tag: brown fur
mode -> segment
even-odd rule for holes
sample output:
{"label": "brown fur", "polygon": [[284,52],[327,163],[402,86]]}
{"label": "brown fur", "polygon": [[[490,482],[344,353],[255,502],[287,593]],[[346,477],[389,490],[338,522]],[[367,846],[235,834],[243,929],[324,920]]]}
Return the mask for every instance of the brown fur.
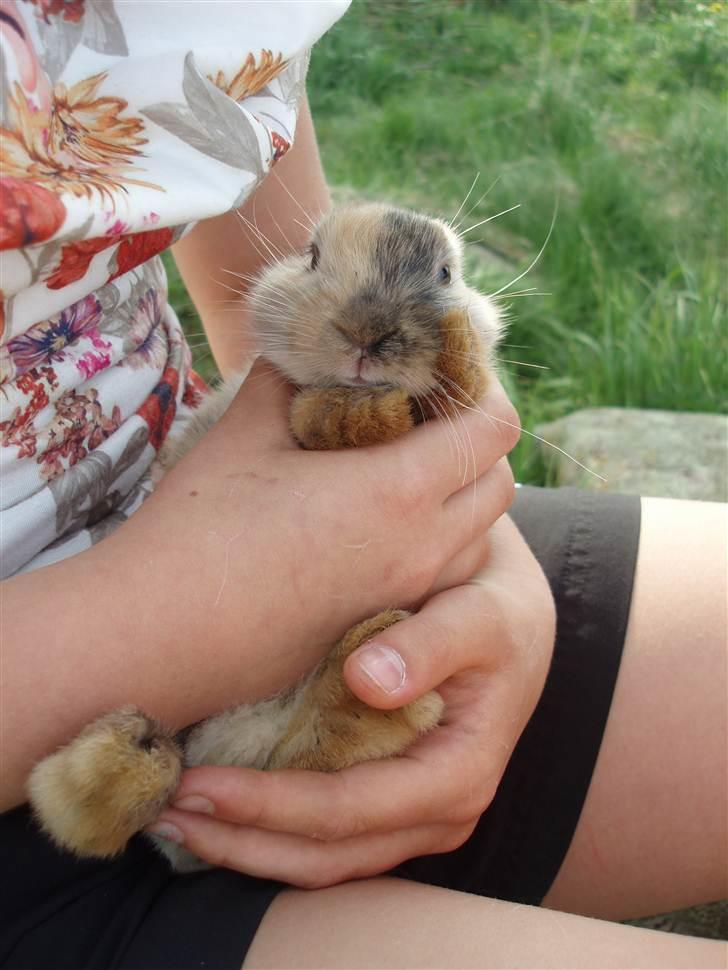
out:
{"label": "brown fur", "polygon": [[414,421],[407,392],[400,389],[380,389],[349,387],[333,388],[307,388],[300,392],[292,402],[291,424],[294,435],[304,448],[311,450],[329,450],[338,448],[359,447],[392,440],[400,436],[413,427]]}
{"label": "brown fur", "polygon": [[433,728],[439,721],[443,708],[441,697],[434,691],[403,708],[391,711],[373,709],[359,700],[347,687],[342,674],[345,660],[353,651],[407,616],[406,612],[389,609],[353,627],[319,666],[306,688],[303,700],[286,733],[271,754],[267,768],[293,767],[324,771],[335,771],[362,762],[400,754],[420,736]]}
{"label": "brown fur", "polygon": [[[127,707],[93,722],[73,741],[37,764],[30,777],[27,792],[42,827],[58,844],[83,856],[110,856],[122,851],[131,835],[153,822],[176,790],[182,768],[182,753],[178,744],[146,715]],[[342,677],[343,662],[353,650],[407,616],[389,609],[351,629],[301,688],[276,700],[238,709],[244,718],[266,705],[273,719],[280,718],[283,729],[265,753],[226,763],[264,763],[267,768],[299,767],[331,772],[367,760],[400,754],[420,736],[437,725],[444,705],[436,691],[397,711],[382,711],[367,707],[350,692]],[[441,320],[441,347],[436,370],[440,383],[415,400],[405,390],[382,387],[310,387],[301,389],[292,404],[291,423],[296,436],[305,448],[326,449],[366,445],[393,439],[413,427],[415,414],[428,417],[452,411],[457,403],[467,407],[480,397],[488,381],[480,339],[464,309],[446,313]],[[169,849],[168,854],[178,869],[187,865]],[[193,734],[214,726],[214,717],[196,728]],[[236,718],[236,710],[219,718]]]}
{"label": "brown fur", "polygon": [[436,363],[442,387],[415,399],[402,389],[362,387],[306,388],[299,392],[292,402],[291,421],[293,433],[305,449],[322,450],[362,446],[393,440],[412,428],[420,413],[432,418],[453,411],[452,399],[462,406],[469,407],[479,400],[487,387],[487,373],[483,367],[475,366],[473,362],[481,357],[479,336],[469,324],[467,313],[459,310],[447,314],[441,322],[442,349]]}
{"label": "brown fur", "polygon": [[178,786],[181,772],[181,750],[174,740],[164,733],[159,724],[132,707],[127,707],[100,718],[85,728],[77,738],[39,763],[31,774],[28,784],[28,793],[41,825],[57,844],[82,856],[111,857],[122,851],[130,837],[156,819]]}

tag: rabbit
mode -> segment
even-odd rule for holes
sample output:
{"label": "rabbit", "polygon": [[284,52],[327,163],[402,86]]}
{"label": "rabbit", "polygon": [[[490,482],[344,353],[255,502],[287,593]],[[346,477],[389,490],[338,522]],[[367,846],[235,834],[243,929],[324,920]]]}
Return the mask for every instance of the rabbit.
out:
{"label": "rabbit", "polygon": [[[462,276],[462,244],[447,222],[384,204],[362,203],[333,208],[314,228],[306,253],[289,256],[264,269],[248,294],[260,352],[297,387],[290,414],[292,432],[303,449],[328,449],[369,445],[395,439],[421,421],[450,414],[459,406],[471,406],[486,389],[502,324],[496,305],[464,284]],[[364,761],[395,756],[437,725],[443,713],[443,701],[436,690],[396,711],[370,708],[349,691],[342,674],[344,661],[354,650],[409,614],[400,610],[388,609],[350,629],[319,665],[296,686],[272,698],[233,708],[172,736],[143,712],[128,706],[95,720],[67,745],[38,762],[26,785],[33,811],[43,830],[61,847],[83,857],[112,857],[123,851],[130,837],[153,823],[175,793],[183,768],[203,764],[236,765],[267,769],[294,767],[333,772]],[[182,436],[165,443],[158,457],[163,468],[170,469],[223,414],[242,381],[237,378],[210,395]],[[208,865],[179,845],[149,835],[177,872],[195,871]]]}

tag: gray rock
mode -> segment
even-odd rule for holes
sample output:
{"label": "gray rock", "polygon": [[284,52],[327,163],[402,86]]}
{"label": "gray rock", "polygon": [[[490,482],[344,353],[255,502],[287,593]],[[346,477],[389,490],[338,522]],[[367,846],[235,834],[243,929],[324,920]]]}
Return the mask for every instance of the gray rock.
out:
{"label": "gray rock", "polygon": [[713,939],[728,940],[728,900],[724,900],[662,915],[635,920],[624,921],[628,924],[668,932]]}
{"label": "gray rock", "polygon": [[728,416],[723,415],[615,408],[598,408],[582,410],[536,429],[538,434],[560,448],[607,481],[592,476],[573,461],[546,445],[541,445],[542,453],[557,484],[651,496],[723,501],[728,498]]}

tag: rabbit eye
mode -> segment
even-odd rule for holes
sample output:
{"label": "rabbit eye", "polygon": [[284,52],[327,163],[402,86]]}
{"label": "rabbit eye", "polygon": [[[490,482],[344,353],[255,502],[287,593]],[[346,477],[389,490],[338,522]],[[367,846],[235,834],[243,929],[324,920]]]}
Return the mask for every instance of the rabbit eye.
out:
{"label": "rabbit eye", "polygon": [[450,269],[448,265],[443,265],[440,269],[438,273],[438,281],[444,285],[451,283],[451,273]]}
{"label": "rabbit eye", "polygon": [[320,256],[320,251],[318,247],[315,243],[311,243],[309,249],[309,253],[311,258],[310,265],[310,270],[316,270],[319,262]]}

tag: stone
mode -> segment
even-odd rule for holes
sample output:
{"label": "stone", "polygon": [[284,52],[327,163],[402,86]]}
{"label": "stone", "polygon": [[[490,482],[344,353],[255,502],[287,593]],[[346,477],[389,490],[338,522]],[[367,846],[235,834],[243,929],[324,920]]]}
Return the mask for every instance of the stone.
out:
{"label": "stone", "polygon": [[713,939],[728,940],[728,900],[723,900],[661,915],[634,920],[624,921],[630,925],[640,926],[656,930]]}
{"label": "stone", "polygon": [[538,434],[564,451],[605,480],[599,479],[562,454],[542,443],[541,451],[556,485],[572,485],[583,488],[657,497],[668,497],[725,502],[728,496],[728,419],[727,415],[616,408],[596,408],[580,410],[536,429]]}

